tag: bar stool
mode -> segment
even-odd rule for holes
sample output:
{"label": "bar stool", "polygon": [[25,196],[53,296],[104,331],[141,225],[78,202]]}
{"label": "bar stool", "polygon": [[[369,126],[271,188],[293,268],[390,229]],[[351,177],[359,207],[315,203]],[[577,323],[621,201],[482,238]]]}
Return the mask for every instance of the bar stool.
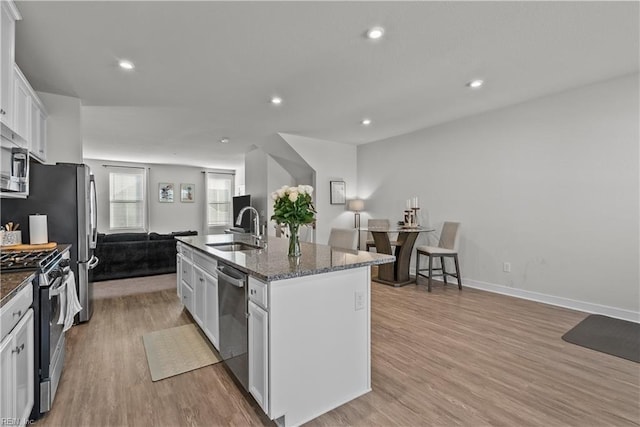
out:
{"label": "bar stool", "polygon": [[345,249],[356,250],[357,246],[358,236],[358,229],[348,229],[332,228],[329,235],[328,245],[333,247]]}
{"label": "bar stool", "polygon": [[[455,277],[458,282],[458,289],[462,289],[461,277],[458,259],[457,246],[460,226],[460,222],[444,222],[438,246],[437,247],[427,246],[416,246],[416,276],[428,277],[428,292],[431,292],[431,285],[432,277],[443,277],[445,286],[447,283],[447,276]],[[445,257],[453,258],[455,266],[455,273],[446,272]],[[420,255],[428,256],[428,268],[420,269]],[[433,258],[440,258],[441,268],[433,268]],[[421,274],[420,271],[428,271],[428,275]],[[441,274],[434,274],[433,271],[441,271]]]}

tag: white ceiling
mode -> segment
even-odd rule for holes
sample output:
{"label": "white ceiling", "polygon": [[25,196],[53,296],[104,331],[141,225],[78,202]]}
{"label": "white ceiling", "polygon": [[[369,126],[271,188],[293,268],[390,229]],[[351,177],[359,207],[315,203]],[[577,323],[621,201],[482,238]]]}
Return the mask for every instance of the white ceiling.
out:
{"label": "white ceiling", "polygon": [[[23,20],[17,24],[16,61],[36,90],[78,97],[83,103],[84,157],[223,167],[241,164],[246,149],[279,131],[352,144],[367,143],[559,91],[638,71],[639,65],[639,2],[315,2],[111,1],[17,1]],[[362,37],[366,29],[377,24],[387,29],[383,40],[373,42]],[[119,58],[132,59],[137,69],[128,73],[116,67]],[[487,81],[481,90],[466,89],[465,82],[478,77]],[[270,96],[280,94],[285,100],[279,108],[269,104]],[[364,128],[358,123],[364,116],[372,118],[373,125]],[[216,143],[222,136],[232,139],[229,145]]]}

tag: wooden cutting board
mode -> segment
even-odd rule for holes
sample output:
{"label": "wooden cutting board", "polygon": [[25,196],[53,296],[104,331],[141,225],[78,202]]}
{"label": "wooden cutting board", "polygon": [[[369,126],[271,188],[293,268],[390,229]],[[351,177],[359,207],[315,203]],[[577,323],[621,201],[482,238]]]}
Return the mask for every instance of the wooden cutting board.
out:
{"label": "wooden cutting board", "polygon": [[7,246],[3,246],[0,248],[4,251],[28,251],[49,250],[54,249],[58,246],[56,242],[48,242],[50,243],[38,244],[23,244]]}

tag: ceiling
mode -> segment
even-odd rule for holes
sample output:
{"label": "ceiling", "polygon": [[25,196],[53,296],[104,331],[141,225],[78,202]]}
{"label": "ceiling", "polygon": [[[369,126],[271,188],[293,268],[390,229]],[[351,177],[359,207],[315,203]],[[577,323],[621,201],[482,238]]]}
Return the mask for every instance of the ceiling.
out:
{"label": "ceiling", "polygon": [[[280,132],[352,144],[372,142],[540,96],[639,71],[639,2],[333,2],[95,1],[17,1],[23,20],[17,24],[16,60],[35,90],[77,97],[82,101],[84,157],[230,168],[242,164],[247,149]],[[385,27],[385,38],[374,42],[363,37],[367,28],[377,25]],[[135,62],[135,71],[120,70],[116,63],[123,57]],[[464,85],[474,77],[486,80],[483,89],[471,90]],[[277,93],[285,100],[281,106],[270,105],[269,98]],[[368,128],[359,123],[364,116],[374,121]],[[230,144],[218,143],[221,137],[230,137]]]}

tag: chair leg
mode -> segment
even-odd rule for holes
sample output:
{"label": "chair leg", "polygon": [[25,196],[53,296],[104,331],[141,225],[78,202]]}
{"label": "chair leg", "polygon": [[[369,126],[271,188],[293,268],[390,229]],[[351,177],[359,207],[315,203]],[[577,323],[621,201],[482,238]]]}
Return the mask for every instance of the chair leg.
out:
{"label": "chair leg", "polygon": [[458,257],[456,253],[454,256],[454,260],[456,271],[458,283],[458,287],[460,291],[462,288],[461,278],[461,274],[459,266]]}
{"label": "chair leg", "polygon": [[441,267],[442,271],[443,279],[445,286],[448,284],[447,279],[447,275],[445,267],[445,260],[443,256],[441,256],[440,259]]}
{"label": "chair leg", "polygon": [[418,284],[418,278],[420,275],[420,253],[418,250],[416,253],[416,287]]}
{"label": "chair leg", "polygon": [[431,292],[432,273],[433,256],[429,255],[428,254],[429,260],[429,264],[428,269],[429,273],[428,282],[428,292]]}

